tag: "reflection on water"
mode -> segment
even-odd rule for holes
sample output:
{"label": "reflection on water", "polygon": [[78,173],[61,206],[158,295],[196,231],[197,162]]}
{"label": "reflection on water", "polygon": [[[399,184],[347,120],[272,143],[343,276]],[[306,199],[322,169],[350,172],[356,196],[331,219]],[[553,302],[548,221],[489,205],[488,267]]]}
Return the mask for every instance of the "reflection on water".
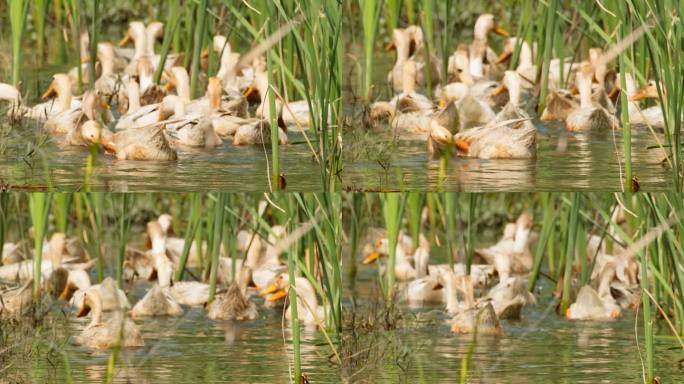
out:
{"label": "reflection on water", "polygon": [[[149,162],[117,160],[111,156],[99,155],[90,180],[91,190],[136,191],[204,191],[227,190],[235,192],[244,191],[270,191],[268,176],[271,159],[271,148],[233,146],[230,140],[226,140],[221,148],[205,149],[182,148],[178,150],[179,160],[175,162]],[[79,148],[62,148],[50,139],[33,152],[26,145],[41,140],[36,134],[37,130],[29,128],[20,133],[16,127],[10,134],[5,153],[0,155],[0,183],[20,188],[46,188],[51,186],[57,189],[75,190],[83,188],[88,150]],[[288,133],[291,144],[281,147],[281,169],[286,179],[288,189],[299,191],[315,191],[323,189],[320,176],[320,168],[313,158],[309,147],[305,144],[303,134],[292,132]]]}
{"label": "reflection on water", "polygon": [[[479,383],[628,383],[641,382],[642,368],[635,338],[634,312],[626,312],[623,318],[614,322],[570,322],[556,314],[556,302],[551,299],[552,286],[546,281],[541,281],[537,305],[525,308],[520,321],[503,321],[504,337],[479,335],[468,368],[468,382]],[[401,328],[383,333],[378,339],[400,340],[400,346],[394,345],[393,351],[385,354],[385,359],[374,367],[366,367],[357,380],[369,382],[407,382],[411,383],[458,382],[463,361],[467,356],[473,343],[473,335],[455,335],[450,330],[449,318],[443,309],[436,306],[414,310],[402,305],[404,323]],[[656,374],[665,382],[677,382],[684,374],[684,370],[677,368],[677,361],[683,357],[676,341],[656,337]],[[378,290],[376,283],[377,272],[369,269],[359,272],[353,291],[357,304],[369,303]],[[641,325],[638,329],[641,352],[645,354]],[[406,354],[398,364],[396,359],[402,352]]]}
{"label": "reflection on water", "polygon": [[[397,148],[391,152],[389,159],[381,162],[371,154],[345,160],[343,186],[348,189],[373,190],[380,189],[435,190],[439,188],[457,191],[533,191],[592,190],[615,191],[621,189],[624,170],[621,132],[596,134],[569,133],[559,124],[547,126],[534,122],[539,131],[537,158],[530,160],[489,160],[458,158],[451,160],[444,171],[440,169],[442,161],[428,159],[425,141],[415,140],[399,140]],[[663,153],[652,133],[646,130],[634,128],[632,135],[632,151],[633,173],[637,178],[642,190],[654,191],[669,189],[671,182],[671,172],[662,163]],[[392,141],[391,132],[377,133],[379,140]],[[364,145],[363,143],[354,143],[354,135],[348,134],[345,146]],[[664,139],[660,134],[658,139],[662,143]]]}

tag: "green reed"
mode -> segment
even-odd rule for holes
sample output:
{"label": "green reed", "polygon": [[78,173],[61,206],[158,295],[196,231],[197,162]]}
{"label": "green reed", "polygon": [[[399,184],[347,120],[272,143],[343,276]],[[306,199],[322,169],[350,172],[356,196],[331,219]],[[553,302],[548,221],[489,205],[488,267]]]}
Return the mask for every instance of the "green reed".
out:
{"label": "green reed", "polygon": [[9,209],[9,193],[0,193],[0,265],[2,263],[3,253],[3,248],[1,245],[5,245],[5,239],[9,225],[8,219]]}
{"label": "green reed", "polygon": [[[190,200],[190,215],[187,229],[184,236],[184,244],[178,267],[175,273],[175,281],[182,281],[183,277],[193,241],[199,232],[201,225],[202,202],[201,195],[197,193],[191,193],[189,198]],[[196,242],[196,251],[199,255],[202,247],[201,242],[201,235],[200,240]]]}
{"label": "green reed", "polygon": [[99,0],[92,0],[91,27],[89,31],[89,42],[90,44],[89,48],[90,52],[89,56],[90,56],[89,62],[90,82],[91,89],[94,89],[95,79],[97,78],[96,71],[97,46],[98,44],[98,30],[100,26],[98,21],[99,5],[100,4]]}
{"label": "green reed", "polygon": [[209,300],[209,304],[213,301],[215,296],[218,273],[219,259],[221,249],[222,237],[225,231],[224,228],[224,216],[226,197],[226,193],[218,193],[216,196],[216,201],[214,202],[213,223],[213,234],[210,247],[211,263],[210,279]]}
{"label": "green reed", "polygon": [[385,272],[386,277],[386,282],[384,287],[385,291],[385,297],[388,303],[393,301],[395,290],[395,280],[396,250],[399,232],[401,227],[401,220],[405,202],[405,194],[399,193],[387,193],[381,195],[384,221],[387,232],[388,246],[388,259]]}
{"label": "green reed", "polygon": [[29,195],[29,208],[34,231],[34,253],[33,276],[33,295],[34,301],[38,302],[41,294],[42,272],[42,260],[43,242],[46,234],[51,194],[41,193],[33,193]]}
{"label": "green reed", "polygon": [[199,97],[201,93],[199,86],[200,67],[201,57],[201,52],[204,45],[206,33],[206,19],[208,11],[208,0],[199,0],[199,4],[196,8],[196,17],[197,21],[195,25],[192,56],[192,62],[190,72],[190,91],[192,99]]}
{"label": "green reed", "polygon": [[359,0],[359,5],[361,13],[361,17],[363,30],[364,60],[364,66],[363,68],[364,74],[362,90],[362,96],[368,101],[372,99],[373,79],[373,71],[376,42],[376,37],[378,30],[379,20],[381,12],[382,1],[374,0]]}
{"label": "green reed", "polygon": [[[72,19],[72,38],[76,48],[77,86],[78,93],[83,92],[83,74],[81,62],[83,58],[82,58],[80,46],[81,28],[81,10],[82,4],[80,0],[65,0],[65,6],[70,14]],[[94,79],[90,80],[94,82]]]}
{"label": "green reed", "polygon": [[23,38],[25,30],[25,25],[29,2],[25,0],[8,0],[9,16],[12,38],[12,84],[18,86],[21,80],[22,60],[22,50]]}
{"label": "green reed", "polygon": [[53,206],[54,210],[53,214],[55,219],[55,226],[57,230],[62,233],[67,233],[69,214],[69,207],[70,207],[73,195],[69,193],[59,192],[54,194],[54,201]]}
{"label": "green reed", "polygon": [[557,9],[559,4],[559,0],[549,0],[548,9],[546,12],[546,20],[544,28],[543,57],[541,84],[538,110],[543,111],[545,107],[546,99],[548,92],[548,84],[550,63],[552,58],[554,37],[557,29],[556,26],[558,23]]}
{"label": "green reed", "polygon": [[118,236],[119,242],[117,251],[116,270],[116,281],[119,287],[123,287],[123,277],[124,263],[127,243],[128,241],[131,224],[129,209],[133,195],[127,193],[123,193],[118,196],[120,206],[119,215],[117,218],[118,224]]}
{"label": "green reed", "polygon": [[45,53],[45,30],[48,5],[49,2],[46,0],[34,0],[32,10],[32,16],[34,24],[36,39],[38,57],[39,61],[43,60]]}
{"label": "green reed", "polygon": [[[180,23],[180,19],[182,11],[180,5],[180,0],[170,0],[168,3],[168,16],[165,25],[164,36],[160,54],[159,64],[154,76],[155,85],[160,83],[165,64],[171,49],[171,46],[174,41],[174,37],[178,35],[178,30]],[[177,50],[180,47],[176,46]]]}

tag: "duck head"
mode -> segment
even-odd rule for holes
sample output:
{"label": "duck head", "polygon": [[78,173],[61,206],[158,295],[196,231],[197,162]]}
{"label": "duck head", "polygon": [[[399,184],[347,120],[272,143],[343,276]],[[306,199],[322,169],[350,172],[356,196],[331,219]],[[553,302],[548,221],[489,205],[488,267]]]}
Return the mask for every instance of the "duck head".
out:
{"label": "duck head", "polygon": [[151,22],[146,28],[146,45],[147,55],[154,56],[155,52],[154,51],[155,43],[162,40],[164,36],[164,24],[160,22]]}
{"label": "duck head", "polygon": [[177,94],[183,102],[187,103],[191,101],[190,90],[190,85],[189,76],[187,71],[184,67],[180,66],[173,66],[170,70],[168,75],[165,75],[166,82],[166,90],[169,91],[175,88]]}
{"label": "duck head", "polygon": [[100,294],[98,290],[94,288],[88,288],[84,294],[83,300],[78,312],[77,313],[77,317],[83,317],[92,311],[92,319],[91,324],[99,324],[102,319],[102,299]]}
{"label": "duck head", "polygon": [[265,288],[260,291],[260,296],[267,296],[266,300],[270,302],[278,301],[282,299],[287,295],[287,291],[289,288],[289,275],[286,273],[281,273],[274,278]]}
{"label": "duck head", "polygon": [[[646,99],[657,99],[660,97],[658,91],[658,85],[654,80],[650,80],[644,87],[636,91],[635,94],[630,97],[630,101],[640,101]],[[661,89],[665,89],[662,86]]]}
{"label": "duck head", "polygon": [[208,81],[207,90],[206,95],[209,100],[210,108],[215,111],[219,109],[221,104],[221,98],[223,90],[223,81],[218,77],[210,77]]}
{"label": "duck head", "polygon": [[49,86],[47,90],[43,94],[41,99],[46,100],[52,97],[57,96],[59,104],[65,109],[69,109],[71,105],[72,95],[71,90],[72,84],[70,79],[67,74],[55,74],[52,81]]}
{"label": "duck head", "polygon": [[98,43],[97,52],[97,58],[101,64],[102,70],[101,76],[106,76],[114,74],[114,63],[115,53],[114,46],[110,43],[106,42]]}
{"label": "duck head", "polygon": [[81,134],[83,139],[88,143],[92,144],[96,144],[100,143],[102,136],[102,129],[103,131],[102,125],[98,122],[94,120],[87,120],[81,127]]}
{"label": "duck head", "polygon": [[506,30],[499,26],[493,14],[481,14],[478,18],[475,24],[474,29],[474,39],[479,40],[487,41],[488,34],[491,32],[504,37],[509,37],[510,35]]}
{"label": "duck head", "polygon": [[140,21],[134,21],[129,24],[127,32],[119,43],[119,47],[123,47],[127,45],[131,42],[133,42],[135,46],[135,53],[134,58],[137,59],[144,56],[148,53],[147,48],[147,30],[144,23]]}

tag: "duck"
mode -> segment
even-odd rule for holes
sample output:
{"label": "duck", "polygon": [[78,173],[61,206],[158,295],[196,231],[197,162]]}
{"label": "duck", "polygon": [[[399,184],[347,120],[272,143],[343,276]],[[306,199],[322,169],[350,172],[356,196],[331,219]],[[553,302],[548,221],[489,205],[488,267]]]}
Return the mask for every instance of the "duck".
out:
{"label": "duck", "polygon": [[[277,123],[276,127],[271,127],[271,124],[268,118],[259,118],[250,120],[246,123],[237,127],[233,136],[233,145],[237,146],[254,145],[271,145],[271,135],[272,129],[278,129],[278,143],[281,145],[286,145],[288,141],[286,130],[286,126],[281,118],[277,119]],[[276,103],[277,112],[279,113],[282,106],[280,103]]]}
{"label": "duck", "polygon": [[121,311],[117,311],[106,321],[102,319],[103,305],[103,301],[101,296],[101,292],[96,289],[91,288],[85,292],[82,306],[78,313],[78,317],[83,317],[92,311],[92,317],[91,321],[83,330],[79,335],[74,338],[74,343],[81,346],[94,349],[109,349],[116,346],[127,347],[139,347],[144,346],[144,341],[136,324],[130,319],[124,315]]}
{"label": "duck", "polygon": [[[309,280],[303,277],[295,277],[295,281],[297,300],[297,310],[300,323],[310,327],[322,326],[324,319],[324,308],[318,304],[318,300],[314,289]],[[261,295],[270,295],[267,300],[271,302],[277,301],[287,296],[291,285],[288,273],[285,272],[280,274],[267,286],[261,291]],[[291,320],[291,312],[289,305],[285,310],[285,317],[288,321]]]}
{"label": "duck", "polygon": [[484,65],[485,61],[493,64],[497,61],[497,56],[488,45],[488,36],[491,32],[507,38],[511,36],[507,31],[498,25],[493,14],[483,14],[478,17],[474,26],[474,37],[469,49],[470,75],[475,79],[483,79],[485,76]]}
{"label": "duck", "polygon": [[98,284],[92,285],[85,289],[75,291],[70,299],[72,305],[83,310],[83,304],[87,293],[97,291],[98,297],[101,312],[102,311],[109,312],[129,309],[131,307],[125,292],[118,287],[114,279],[110,277],[107,277]]}
{"label": "duck", "polygon": [[576,71],[576,82],[580,95],[580,103],[579,107],[570,112],[565,121],[567,130],[575,132],[583,132],[619,129],[620,125],[618,119],[604,108],[592,101],[592,82],[593,70],[590,65],[585,63],[580,70]]}
{"label": "duck", "polygon": [[449,58],[447,66],[448,83],[461,83],[468,86],[474,84],[474,80],[470,74],[470,69],[468,48],[465,46],[459,46]]}
{"label": "duck", "polygon": [[5,317],[22,316],[31,306],[33,302],[33,296],[32,292],[33,280],[29,280],[19,287],[6,290],[4,292],[0,292],[0,318]]}
{"label": "duck", "polygon": [[524,274],[530,272],[533,266],[534,258],[529,248],[529,243],[532,225],[533,225],[532,217],[524,211],[518,218],[514,224],[510,223],[505,226],[503,236],[495,245],[485,248],[479,248],[475,250],[476,254],[486,260],[488,264],[494,265],[501,279],[505,279],[511,274]]}
{"label": "duck", "polygon": [[111,134],[106,137],[102,138],[102,144],[107,154],[115,155],[117,159],[122,160],[155,161],[174,161],[178,159],[177,152],[170,145],[164,133],[164,126],[152,125],[138,128],[131,128]]}
{"label": "duck", "polygon": [[536,157],[536,129],[525,112],[519,108],[520,84],[520,77],[514,71],[506,71],[500,90],[506,88],[509,94],[509,101],[502,111],[491,122],[484,126],[469,129],[457,133],[453,138],[459,156],[474,157],[484,159],[528,159]]}
{"label": "duck", "polygon": [[566,311],[565,315],[568,320],[585,320],[602,321],[618,319],[621,315],[621,308],[616,302],[611,294],[610,285],[615,275],[615,268],[609,264],[601,273],[598,292],[590,285],[583,285],[578,292],[576,300]]}
{"label": "duck", "polygon": [[180,304],[192,307],[199,307],[207,304],[209,295],[209,284],[195,281],[176,281],[170,286],[166,288],[166,291],[170,297]]}
{"label": "duck", "polygon": [[496,64],[502,64],[511,58],[517,47],[519,48],[518,64],[514,71],[520,76],[522,81],[521,83],[522,87],[526,89],[533,88],[537,74],[537,68],[533,61],[533,51],[530,45],[523,39],[515,37],[511,37],[506,39],[501,53],[497,59]]}
{"label": "duck", "polygon": [[58,100],[44,102],[31,108],[31,112],[27,117],[39,120],[46,120],[64,111],[73,110],[81,106],[81,100],[74,98],[72,94],[72,83],[67,74],[58,73],[53,75],[53,79],[48,88],[41,97],[44,101],[55,96]]}
{"label": "duck", "polygon": [[[470,311],[475,308],[476,303],[474,297],[474,289],[471,276],[458,274],[453,271],[448,271],[439,277],[439,282],[444,288],[442,291],[443,301],[446,305],[446,310],[449,315],[456,315]],[[460,292],[463,300],[457,299]],[[433,289],[437,288],[439,286],[434,286]]]}
{"label": "duck", "polygon": [[119,47],[123,47],[127,45],[132,41],[134,45],[134,52],[133,56],[124,70],[125,75],[136,76],[138,60],[149,55],[149,51],[147,47],[148,43],[148,38],[147,29],[144,23],[140,21],[134,21],[129,23],[129,27],[124,36],[119,43]]}
{"label": "duck", "polygon": [[658,129],[665,129],[665,122],[662,108],[658,105],[643,109],[639,107],[638,102],[645,99],[658,99],[659,97],[656,83],[652,80],[648,82],[646,86],[641,89],[637,89],[635,80],[631,74],[627,73],[625,76],[626,90],[629,98],[628,109],[628,113],[630,124],[640,126],[649,126]]}
{"label": "duck", "polygon": [[166,292],[159,284],[154,284],[141,300],[137,302],[131,311],[131,317],[135,319],[143,317],[158,317],[162,316],[175,317],[183,316],[184,311],[174,297]]}
{"label": "duck", "polygon": [[94,88],[102,95],[106,97],[112,97],[118,93],[120,82],[120,78],[115,71],[115,61],[116,55],[114,46],[110,43],[106,42],[99,42],[97,48],[97,58],[101,66],[101,74],[94,84]]}
{"label": "duck", "polygon": [[8,102],[9,103],[6,115],[10,120],[18,120],[24,117],[35,118],[35,119],[42,118],[45,114],[41,114],[41,110],[31,108],[23,104],[21,95],[18,89],[10,84],[0,83],[0,99]]}
{"label": "duck", "polygon": [[[284,127],[291,126],[295,126],[302,130],[308,129],[311,124],[309,108],[309,102],[306,100],[284,100],[280,95],[274,95],[276,103],[276,108],[279,119],[279,123],[282,123]],[[254,75],[253,85],[247,88],[244,93],[245,98],[250,97],[253,92],[258,92],[260,99],[260,103],[255,112],[256,118],[268,118],[269,106],[268,95],[269,89],[268,74],[264,71],[256,71]]]}
{"label": "duck", "polygon": [[[245,294],[247,286],[241,283],[236,282],[232,282],[224,292],[218,293],[213,301],[208,305],[207,309],[209,318],[215,320],[235,320],[239,321],[248,320],[255,320],[258,316],[256,306]],[[243,273],[250,273],[248,268],[242,268]]]}
{"label": "duck", "polygon": [[470,127],[474,125],[488,124],[497,116],[487,100],[489,94],[484,90],[488,88],[496,89],[496,83],[492,82],[484,83],[480,83],[476,86],[470,86],[465,83],[458,82],[448,84],[437,91],[436,93],[439,100],[439,105],[442,106],[454,103],[459,113],[459,119],[461,127]]}
{"label": "duck", "polygon": [[534,295],[527,290],[527,280],[522,277],[510,276],[499,280],[501,281],[491,289],[482,300],[491,303],[496,314],[499,319],[520,319],[523,306],[536,304],[536,299]]}
{"label": "duck", "polygon": [[460,312],[453,317],[451,321],[451,332],[459,334],[465,334],[476,333],[479,335],[502,336],[504,332],[496,313],[491,303],[487,303],[484,307],[479,308],[475,308]]}
{"label": "duck", "polygon": [[[399,242],[397,242],[395,257],[395,275],[398,281],[406,281],[415,279],[417,276],[416,270],[407,257],[405,247]],[[367,254],[363,261],[364,266],[370,264],[377,260],[382,256],[388,255],[389,242],[387,238],[382,238],[376,242],[373,250]]]}
{"label": "duck", "polygon": [[433,109],[434,105],[432,101],[425,96],[416,92],[417,64],[413,59],[409,59],[404,64],[402,76],[402,91],[393,98],[390,102],[394,107],[398,113],[418,111],[429,111]]}
{"label": "duck", "polygon": [[388,75],[388,82],[391,86],[394,92],[402,92],[402,79],[406,61],[410,59],[416,63],[418,71],[416,75],[416,83],[424,87],[428,82],[423,69],[426,65],[430,65],[431,85],[435,86],[441,83],[442,71],[441,64],[438,57],[433,55],[426,59],[426,52],[424,48],[424,37],[422,29],[416,25],[411,25],[405,28],[394,28],[392,35],[392,40],[387,48],[396,50],[397,56],[395,64],[393,68]]}
{"label": "duck", "polygon": [[540,117],[540,120],[545,121],[565,121],[570,113],[578,108],[579,104],[576,102],[571,93],[564,90],[551,90],[546,100],[546,105]]}
{"label": "duck", "polygon": [[[83,101],[79,107],[63,111],[47,119],[44,124],[44,129],[48,132],[54,134],[65,134],[74,140],[81,141],[83,136],[82,127],[86,121],[92,121],[96,123],[109,121],[109,106],[106,104],[97,91],[86,91],[82,97]],[[72,145],[79,145],[77,141]],[[100,130],[103,128],[100,124]]]}

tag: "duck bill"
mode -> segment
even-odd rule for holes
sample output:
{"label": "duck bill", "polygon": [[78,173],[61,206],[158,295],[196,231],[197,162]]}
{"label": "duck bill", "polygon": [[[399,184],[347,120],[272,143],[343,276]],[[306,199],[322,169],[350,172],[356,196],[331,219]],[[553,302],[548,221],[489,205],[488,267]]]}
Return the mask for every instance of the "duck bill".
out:
{"label": "duck bill", "polygon": [[268,297],[267,301],[272,302],[278,301],[284,298],[287,294],[287,292],[283,290],[277,290],[277,291],[272,294],[272,295]]}
{"label": "duck bill", "polygon": [[45,91],[41,97],[44,100],[52,97],[56,95],[57,94],[54,79],[50,84],[47,90]]}
{"label": "duck bill", "polygon": [[89,305],[84,302],[80,308],[78,314],[77,312],[77,317],[83,317],[87,315],[90,312],[91,308]]}
{"label": "duck bill", "polygon": [[432,290],[438,290],[443,288],[443,286],[441,282],[437,281],[432,284]]}
{"label": "duck bill", "polygon": [[104,139],[106,140],[102,140],[102,144],[105,151],[107,153],[115,155],[117,154],[117,149],[115,143],[111,140]]}
{"label": "duck bill", "polygon": [[393,40],[392,42],[389,43],[385,48],[386,51],[391,51],[396,49],[396,45]]}
{"label": "duck bill", "polygon": [[496,64],[498,65],[508,61],[512,56],[512,52],[502,52],[498,57],[495,63]]}
{"label": "duck bill", "polygon": [[175,85],[172,82],[168,81],[167,81],[163,88],[166,93],[168,93],[174,90],[175,89]]}
{"label": "duck bill", "polygon": [[379,259],[380,255],[380,253],[375,251],[371,253],[365,258],[364,259],[362,263],[365,265],[371,264],[372,263],[378,259]]}
{"label": "duck bill", "polygon": [[267,286],[267,287],[260,291],[259,295],[263,297],[264,296],[271,294],[277,291],[278,291],[278,286],[275,284],[271,284]]}
{"label": "duck bill", "polygon": [[496,26],[494,29],[494,33],[500,36],[505,37],[510,37],[510,33],[503,28],[499,26]]}
{"label": "duck bill", "polygon": [[507,91],[507,88],[503,85],[502,85],[498,87],[493,91],[493,95],[496,96],[500,95]]}
{"label": "duck bill", "polygon": [[634,95],[630,97],[630,101],[640,101],[645,99],[648,97],[648,93],[645,89],[641,89]]}
{"label": "duck bill", "polygon": [[572,315],[570,307],[569,309],[568,307],[565,313],[565,317],[568,319],[572,319]]}
{"label": "duck bill", "polygon": [[615,86],[610,92],[608,95],[608,97],[612,100],[616,100],[620,93],[620,91],[619,87]]}
{"label": "duck bill", "polygon": [[440,97],[438,104],[439,109],[445,109],[447,105],[447,103],[446,98],[442,97]]}
{"label": "duck bill", "polygon": [[126,33],[126,35],[120,40],[119,45],[121,47],[123,47],[129,44],[132,40],[130,33]]}
{"label": "duck bill", "polygon": [[461,139],[456,139],[454,143],[457,149],[461,152],[465,153],[469,153],[469,145],[465,140]]}
{"label": "duck bill", "polygon": [[243,95],[244,97],[248,97],[252,95],[255,91],[255,89],[254,87],[250,85],[243,91]]}
{"label": "duck bill", "polygon": [[620,318],[621,314],[619,310],[618,309],[615,309],[611,312],[610,316],[612,319],[616,319]]}
{"label": "duck bill", "polygon": [[68,283],[58,297],[59,300],[68,301],[71,299],[78,288],[73,284],[72,283]]}
{"label": "duck bill", "polygon": [[209,50],[206,48],[201,51],[201,59],[205,60],[208,59],[209,55]]}

